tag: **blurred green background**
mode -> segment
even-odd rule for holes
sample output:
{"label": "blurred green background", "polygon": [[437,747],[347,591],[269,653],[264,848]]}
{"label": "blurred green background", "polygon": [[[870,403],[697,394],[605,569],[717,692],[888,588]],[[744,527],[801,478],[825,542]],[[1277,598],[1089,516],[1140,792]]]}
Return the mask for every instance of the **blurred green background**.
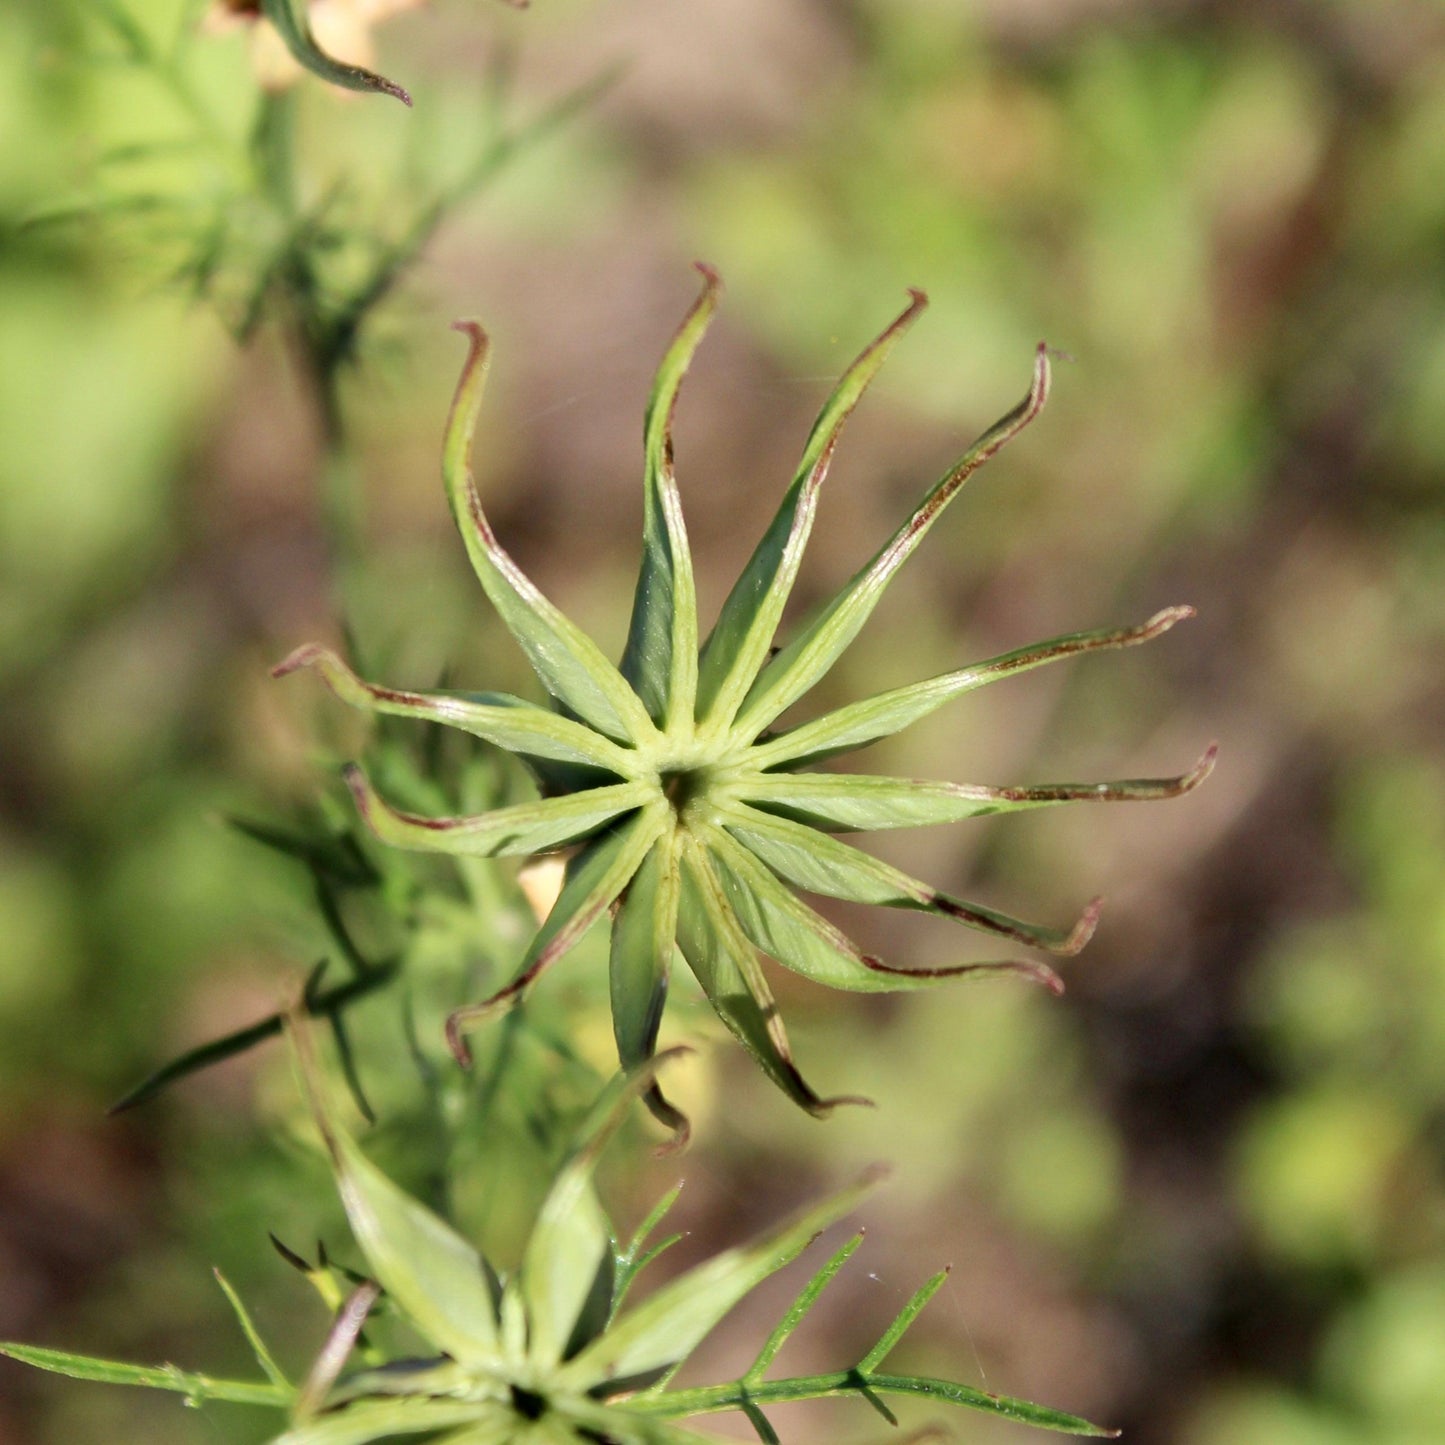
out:
{"label": "blurred green background", "polygon": [[[683,1160],[619,1170],[613,1196],[627,1223],[679,1172],[695,1251],[729,1240],[870,1158],[894,1162],[852,1284],[840,1280],[793,1365],[835,1366],[942,1261],[956,1268],[910,1344],[910,1364],[1117,1423],[1142,1445],[1434,1445],[1445,1421],[1445,457],[1445,9],[1429,0],[537,0],[530,12],[441,0],[380,30],[380,57],[418,106],[297,88],[298,190],[387,225],[473,151],[501,103],[525,117],[616,65],[611,86],[451,214],[371,319],[341,391],[355,474],[328,478],[312,380],[277,324],[238,347],[195,286],[198,225],[125,199],[223,195],[258,100],[244,27],[198,40],[186,71],[221,139],[198,150],[184,95],[128,64],[86,0],[24,0],[0,34],[0,1337],[239,1373],[249,1364],[208,1269],[220,1265],[300,1362],[325,1329],[264,1240],[344,1242],[320,1167],[292,1139],[293,1085],[274,1044],[113,1121],[103,1109],[170,1054],[267,1013],[325,949],[304,873],[225,826],[226,814],[283,818],[313,797],[363,731],[310,682],[271,683],[265,670],[299,641],[341,637],[340,597],[367,664],[393,681],[531,690],[520,661],[468,576],[436,480],[440,430],[461,350],[449,319],[484,317],[497,357],[476,460],[497,528],[533,577],[616,653],[623,639],[640,523],[640,418],[652,365],[695,291],[694,257],[720,269],[729,293],[682,398],[676,447],[705,606],[716,606],[770,514],[830,380],[918,286],[933,300],[844,435],[797,600],[799,609],[845,580],[965,442],[1022,394],[1039,337],[1069,353],[1042,421],[972,483],[823,690],[832,702],[1058,634],[1193,602],[1201,616],[1148,649],[1090,659],[976,694],[863,758],[868,769],[991,783],[1176,773],[1217,737],[1222,761],[1200,793],[1168,805],[1081,808],[887,838],[883,852],[934,882],[1012,911],[1063,921],[1096,891],[1110,903],[1062,1001],[1000,982],[895,1001],[842,998],[778,980],[802,1065],[822,1091],[865,1091],[879,1107],[818,1124],[794,1113],[731,1044],[718,1043],[687,1083],[700,1137]],[[2,1445],[261,1440],[267,1421],[0,1367]],[[595,946],[544,986],[581,1059],[607,1067],[606,1003]],[[925,920],[847,916],[863,943],[916,966],[951,961],[959,939]],[[234,323],[232,283],[269,245],[262,209],[208,281]],[[744,1314],[708,1351],[712,1375],[750,1359],[762,1316]],[[126,0],[151,34],[204,6]],[[1022,1440],[1016,1428],[958,1419],[960,1439]],[[19,225],[80,200],[106,214]],[[368,1002],[356,1026],[383,1032],[396,1008]],[[663,1040],[706,1029],[683,1007]]]}

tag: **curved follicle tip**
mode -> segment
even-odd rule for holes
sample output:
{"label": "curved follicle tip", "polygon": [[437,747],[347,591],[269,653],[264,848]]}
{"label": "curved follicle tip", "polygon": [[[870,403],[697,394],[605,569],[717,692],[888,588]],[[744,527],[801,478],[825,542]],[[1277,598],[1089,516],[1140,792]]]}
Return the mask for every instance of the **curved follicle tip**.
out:
{"label": "curved follicle tip", "polygon": [[1103,896],[1096,896],[1086,906],[1065,940],[1060,944],[1056,951],[1061,956],[1073,956],[1080,952],[1091,940],[1097,928],[1104,901]]}
{"label": "curved follicle tip", "polygon": [[319,644],[309,643],[296,648],[281,661],[271,667],[269,674],[273,678],[281,678],[306,667],[313,665],[323,653],[324,649]]}
{"label": "curved follicle tip", "polygon": [[1163,634],[1179,622],[1193,618],[1197,615],[1197,609],[1187,603],[1164,608],[1149,619],[1141,630],[1139,641],[1146,641]]}
{"label": "curved follicle tip", "polygon": [[1180,778],[1179,795],[1187,794],[1202,784],[1210,775],[1214,769],[1219,751],[1219,743],[1211,742],[1194,767]]}

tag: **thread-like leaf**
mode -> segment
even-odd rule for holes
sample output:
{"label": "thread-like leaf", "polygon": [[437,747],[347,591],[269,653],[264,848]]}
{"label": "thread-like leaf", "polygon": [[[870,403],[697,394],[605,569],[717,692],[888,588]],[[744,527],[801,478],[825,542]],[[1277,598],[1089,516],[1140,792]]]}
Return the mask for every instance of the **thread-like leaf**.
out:
{"label": "thread-like leaf", "polygon": [[861,1231],[845,1241],[812,1277],[774,1329],[742,1378],[747,1383],[760,1382],[783,1345],[817,1302],[823,1291],[861,1244],[864,1236]]}
{"label": "thread-like leaf", "polygon": [[657,793],[655,784],[633,781],[496,809],[478,816],[426,817],[395,810],[380,797],[357,765],[348,765],[343,775],[368,826],[380,840],[392,846],[466,856],[491,857],[545,853],[588,836],[624,812],[637,808]]}
{"label": "thread-like leaf", "polygon": [[970,476],[1035,418],[1047,399],[1050,379],[1048,349],[1041,344],[1037,350],[1032,386],[1023,401],[987,430],[933,488],[893,537],[800,634],[766,666],[745,699],[731,734],[736,740],[751,740],[825,675],[870,616],[895,573],[908,558]]}
{"label": "thread-like leaf", "polygon": [[823,1229],[853,1209],[883,1175],[876,1169],[831,1197],[804,1210],[756,1242],[726,1251],[670,1282],[641,1305],[628,1312],[561,1371],[561,1378],[573,1389],[588,1391],[610,1380],[642,1376],[685,1359],[728,1312],[757,1285],[795,1258]]}
{"label": "thread-like leaf", "polygon": [[664,1194],[638,1227],[627,1245],[618,1255],[616,1285],[613,1304],[613,1316],[618,1312],[637,1277],[654,1261],[684,1237],[681,1233],[674,1233],[650,1245],[647,1243],[676,1202],[684,1183],[680,1181]]}
{"label": "thread-like leaf", "polygon": [[614,1314],[620,1309],[633,1283],[651,1264],[686,1237],[681,1231],[660,1239],[634,1260],[626,1262],[619,1261],[617,1281],[614,1302]]}
{"label": "thread-like leaf", "polygon": [[1191,769],[1180,775],[1162,778],[1116,780],[1088,783],[1054,783],[1016,787],[994,787],[860,774],[768,773],[742,776],[729,790],[741,800],[814,828],[832,831],[868,831],[947,823],[975,817],[1018,812],[1076,802],[1156,801],[1181,796],[1194,790],[1211,773],[1218,750],[1212,745]]}
{"label": "thread-like leaf", "polygon": [[640,1270],[645,1246],[674,1206],[682,1190],[684,1181],[680,1180],[664,1193],[638,1226],[625,1247],[619,1251],[619,1277]]}
{"label": "thread-like leaf", "polygon": [[923,911],[1033,947],[1068,957],[1080,951],[1092,936],[1102,901],[1093,900],[1069,930],[1029,924],[988,908],[951,897],[832,836],[781,817],[765,814],[738,803],[723,809],[720,816],[731,834],[779,875],[807,891],[855,902]]}
{"label": "thread-like leaf", "polygon": [[349,830],[343,833],[317,829],[313,831],[285,827],[268,822],[229,814],[225,822],[244,836],[270,850],[303,863],[318,881],[345,887],[368,888],[380,885],[382,875],[360,847],[354,834]]}
{"label": "thread-like leaf", "polygon": [[897,1345],[922,1310],[947,1280],[951,1268],[945,1267],[923,1284],[909,1299],[872,1348],[855,1369],[864,1376],[871,1375]]}
{"label": "thread-like leaf", "polygon": [[262,12],[275,28],[292,56],[301,66],[329,83],[352,91],[375,92],[391,95],[410,107],[413,99],[405,89],[382,76],[360,66],[336,60],[320,48],[303,13],[298,14],[295,8],[298,0],[261,0]]}
{"label": "thread-like leaf", "polygon": [[749,1399],[744,1399],[741,1403],[741,1409],[758,1438],[761,1445],[782,1445],[781,1438],[764,1413]]}
{"label": "thread-like leaf", "polygon": [[454,325],[469,338],[469,350],[453,403],[444,446],[443,471],[449,503],[476,575],[505,625],[521,647],[543,685],[552,696],[608,737],[637,743],[653,734],[652,723],[636,693],[594,642],[545,598],[498,542],[485,515],[470,467],[469,458],[481,400],[488,354],[487,336],[478,322],[462,321]]}
{"label": "thread-like leaf", "polygon": [[636,755],[580,723],[507,694],[487,693],[462,694],[426,693],[387,688],[361,680],[334,652],[313,643],[299,648],[272,669],[272,677],[281,677],[304,667],[315,667],[333,693],[349,705],[372,712],[408,717],[454,727],[516,754],[604,769],[625,777],[637,775]]}
{"label": "thread-like leaf", "polygon": [[1006,653],[995,658],[846,705],[756,746],[747,756],[751,768],[798,767],[821,758],[858,749],[897,732],[960,695],[997,680],[1087,652],[1133,646],[1159,637],[1178,622],[1195,615],[1193,607],[1179,606],[1163,610],[1140,626],[1124,629],[1104,629],[1067,635]]}
{"label": "thread-like leaf", "polygon": [[691,557],[673,466],[672,421],[680,385],[717,307],[722,283],[708,266],[698,265],[705,287],[664,354],[649,398],[644,425],[644,505],[643,550],[628,639],[621,665],[621,673],[634,687],[657,725],[691,725],[697,686],[698,636],[696,596]]}
{"label": "thread-like leaf", "polygon": [[214,1269],[213,1274],[229,1305],[259,1365],[269,1381],[281,1390],[290,1392],[293,1388],[284,1372],[271,1354],[241,1297],[219,1269]]}
{"label": "thread-like leaf", "polygon": [[[248,1050],[282,1032],[285,1024],[285,1013],[276,1012],[255,1023],[190,1050],[158,1069],[131,1089],[106,1111],[116,1116],[152,1099],[173,1083]],[[396,964],[380,964],[324,993],[317,986],[326,963],[324,959],[313,972],[303,995],[303,1005],[310,1016],[336,1020],[350,1004],[389,983],[397,974]]]}
{"label": "thread-like leaf", "polygon": [[698,711],[709,727],[730,727],[737,707],[763,665],[798,572],[815,517],[819,493],[842,427],[895,343],[927,305],[923,292],[911,291],[909,306],[859,355],[844,374],[816,420],[806,442],[800,465],[775,517],[724,604],[717,623],[705,646],[699,678]]}

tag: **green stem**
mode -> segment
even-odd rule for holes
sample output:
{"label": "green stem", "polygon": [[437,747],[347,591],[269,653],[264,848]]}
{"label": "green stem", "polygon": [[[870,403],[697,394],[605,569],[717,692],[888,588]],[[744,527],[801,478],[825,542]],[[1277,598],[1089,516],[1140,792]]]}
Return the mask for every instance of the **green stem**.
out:
{"label": "green stem", "polygon": [[28,1365],[76,1379],[165,1390],[182,1394],[195,1401],[217,1400],[249,1405],[286,1407],[295,1392],[270,1383],[223,1380],[199,1373],[184,1371],[174,1366],[147,1367],[80,1356],[65,1352],[11,1343],[0,1344],[0,1352]]}

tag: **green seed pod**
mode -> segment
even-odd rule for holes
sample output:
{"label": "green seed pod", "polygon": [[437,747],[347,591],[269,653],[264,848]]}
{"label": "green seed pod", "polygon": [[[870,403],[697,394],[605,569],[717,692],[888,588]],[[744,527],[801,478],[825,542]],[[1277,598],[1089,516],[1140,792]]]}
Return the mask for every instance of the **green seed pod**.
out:
{"label": "green seed pod", "polygon": [[[983,972],[1014,972],[1059,992],[1063,984],[1044,962],[1015,958],[912,971],[868,955],[798,895],[804,893],[925,912],[1015,944],[1065,957],[1079,951],[1095,929],[1098,899],[1068,928],[1038,926],[947,895],[837,838],[834,833],[933,824],[1081,801],[1163,799],[1192,791],[1213,767],[1213,746],[1188,772],[1168,778],[1004,788],[806,770],[823,759],[870,745],[982,685],[1085,652],[1128,647],[1160,636],[1193,609],[1170,607],[1138,626],[1070,634],[846,705],[776,734],[770,726],[822,679],[865,624],[892,579],[967,480],[1038,415],[1050,389],[1049,351],[1040,344],[1028,393],[965,452],[856,576],[781,649],[773,641],[814,521],[819,495],[842,426],[890,350],[927,304],[921,293],[852,363],[822,409],[782,503],[701,646],[691,559],[672,460],[671,420],[681,381],[717,306],[721,283],[703,266],[704,289],[665,353],[646,409],[643,555],[626,649],[617,667],[527,579],[493,535],[468,465],[489,350],[480,325],[458,322],[470,345],[447,429],[443,468],[448,500],[479,581],[550,695],[550,708],[502,694],[407,693],[362,681],[335,654],[312,644],[290,655],[276,675],[314,666],[337,696],[357,707],[457,727],[516,754],[538,779],[541,798],[474,817],[423,818],[392,809],[354,765],[346,775],[361,812],[379,838],[400,847],[474,856],[528,855],[575,848],[561,892],[512,981],[490,998],[453,1014],[448,1031],[457,1056],[467,1062],[466,1029],[516,998],[612,909],[611,991],[616,1041],[624,1068],[637,1067],[653,1053],[675,953],[684,959],[725,1024],[792,1100],[817,1116],[848,1100],[818,1096],[796,1068],[760,955],[823,985],[864,992],[916,989]],[[651,1086],[648,1106],[683,1139],[687,1121]]]}

